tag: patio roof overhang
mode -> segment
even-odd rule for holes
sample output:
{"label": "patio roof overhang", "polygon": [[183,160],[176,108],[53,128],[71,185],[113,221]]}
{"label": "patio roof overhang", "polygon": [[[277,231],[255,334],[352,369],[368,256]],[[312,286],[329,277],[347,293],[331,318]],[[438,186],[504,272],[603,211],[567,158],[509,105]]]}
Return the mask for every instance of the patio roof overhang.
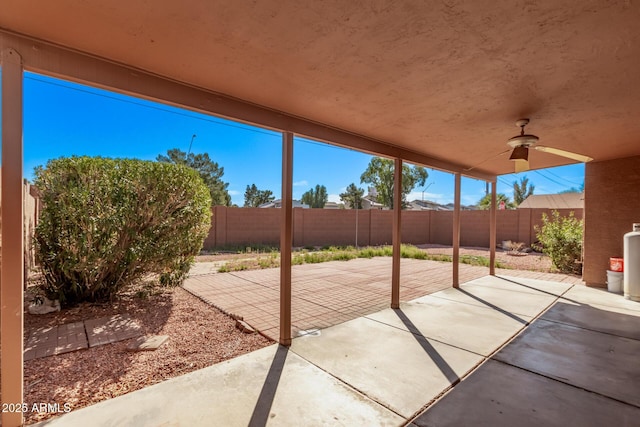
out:
{"label": "patio roof overhang", "polygon": [[[539,136],[543,145],[581,153],[602,160],[640,155],[640,123],[635,119],[640,111],[640,87],[635,80],[640,64],[640,6],[629,2],[605,3],[597,0],[531,3],[520,1],[454,1],[436,4],[417,2],[375,3],[359,1],[314,4],[269,0],[249,5],[207,0],[157,1],[150,5],[136,2],[119,7],[100,1],[64,0],[44,3],[31,0],[4,0],[0,23],[3,47],[11,46],[18,38],[29,47],[21,50],[27,69],[173,103],[317,139],[489,180],[513,170],[505,142],[517,132],[513,122],[523,116],[533,120],[527,129]],[[97,64],[87,71],[51,56],[52,43]],[[531,157],[532,169],[569,164],[571,160],[537,151]],[[120,67],[119,78],[105,78],[105,66]],[[183,87],[178,96],[167,84]]]}
{"label": "patio roof overhang", "polygon": [[[635,80],[640,63],[640,6],[631,3],[605,4],[597,0],[538,3],[519,1],[452,1],[435,5],[422,2],[374,3],[359,1],[314,4],[268,0],[249,5],[207,0],[136,2],[120,7],[95,0],[63,0],[45,3],[28,0],[4,0],[0,17],[0,51],[3,55],[2,98],[3,108],[3,163],[2,199],[16,201],[22,198],[22,70],[29,70],[283,131],[283,197],[283,206],[281,248],[285,254],[291,251],[291,182],[293,134],[393,158],[398,166],[407,161],[455,173],[456,213],[460,210],[460,175],[492,181],[491,247],[495,251],[495,176],[513,171],[505,142],[516,132],[513,121],[524,116],[533,119],[527,130],[540,136],[542,144],[603,160],[640,155],[640,121],[640,87]],[[2,401],[22,401],[22,207],[18,202],[3,205],[2,312]],[[283,266],[281,312],[283,318],[281,343],[290,344],[291,266]],[[393,226],[392,307],[398,303],[401,214],[396,207]],[[572,161],[537,151],[531,159],[532,169],[568,164]],[[458,214],[453,226],[453,285],[458,286],[457,266],[460,218]],[[21,425],[21,414],[3,414],[3,424]],[[400,168],[396,166],[396,188],[400,188]]]}

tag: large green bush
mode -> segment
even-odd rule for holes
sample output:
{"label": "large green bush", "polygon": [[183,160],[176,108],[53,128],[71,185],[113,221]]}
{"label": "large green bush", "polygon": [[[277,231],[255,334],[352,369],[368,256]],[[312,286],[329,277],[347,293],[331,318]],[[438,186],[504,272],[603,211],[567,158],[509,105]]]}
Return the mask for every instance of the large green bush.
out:
{"label": "large green bush", "polygon": [[566,273],[581,274],[582,265],[580,261],[582,257],[583,227],[583,221],[575,218],[572,211],[568,217],[561,217],[558,211],[554,210],[550,219],[545,213],[542,217],[542,227],[535,226],[537,238],[539,240],[542,251],[550,257],[554,266],[561,272]]}
{"label": "large green bush", "polygon": [[83,157],[72,157],[50,160],[44,168],[37,168],[35,183],[40,192],[43,207],[36,231],[35,248],[45,276],[45,290],[50,298],[59,298],[64,305],[72,305],[82,301],[102,301],[110,299],[121,289],[150,273],[158,273],[162,284],[173,285],[181,283],[208,233],[211,217],[211,201],[208,189],[196,171],[185,166],[167,163],[136,160]]}

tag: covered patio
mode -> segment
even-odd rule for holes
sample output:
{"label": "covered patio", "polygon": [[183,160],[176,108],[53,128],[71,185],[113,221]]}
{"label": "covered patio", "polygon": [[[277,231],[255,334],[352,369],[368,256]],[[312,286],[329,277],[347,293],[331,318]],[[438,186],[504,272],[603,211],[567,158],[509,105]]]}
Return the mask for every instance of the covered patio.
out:
{"label": "covered patio", "polygon": [[486,276],[455,288],[451,288],[358,318],[322,330],[320,334],[310,334],[294,338],[290,348],[276,345],[41,423],[48,426],[226,425],[231,426],[300,425],[460,426],[469,425],[567,426],[636,425],[640,412],[640,370],[636,362],[640,346],[640,310],[637,304],[605,291],[572,284],[505,276]]}
{"label": "covered patio", "polygon": [[[544,145],[594,158],[586,167],[585,200],[584,282],[603,287],[608,257],[620,254],[623,235],[638,219],[640,174],[640,91],[636,71],[640,64],[640,6],[631,2],[605,3],[597,0],[532,3],[524,1],[378,2],[357,1],[314,4],[268,0],[249,5],[210,0],[162,1],[115,6],[108,2],[68,0],[45,3],[28,0],[4,0],[0,17],[0,39],[2,94],[2,249],[0,295],[1,384],[2,404],[23,402],[23,347],[22,82],[24,69],[274,130],[282,133],[281,252],[278,311],[281,346],[208,369],[234,389],[246,387],[237,374],[248,363],[256,368],[248,402],[271,401],[284,420],[298,425],[311,410],[325,412],[332,390],[316,394],[313,387],[325,380],[327,389],[348,389],[353,401],[365,390],[367,411],[394,425],[410,421],[426,404],[488,358],[492,359],[447,396],[433,410],[463,397],[469,383],[498,392],[480,373],[499,367],[515,367],[513,379],[524,369],[532,390],[551,390],[562,398],[542,404],[562,425],[564,408],[580,401],[587,409],[588,421],[624,422],[626,414],[637,412],[638,371],[628,371],[630,356],[637,354],[638,336],[629,336],[629,321],[637,331],[637,305],[595,289],[537,288],[533,283],[515,280],[521,291],[499,290],[496,294],[551,297],[561,318],[537,320],[524,334],[497,355],[491,354],[549,305],[524,313],[522,306],[503,308],[504,299],[489,300],[490,308],[448,299],[402,303],[400,250],[402,212],[398,202],[394,208],[392,269],[388,282],[388,308],[376,318],[360,318],[332,328],[318,338],[292,336],[292,182],[294,135],[394,159],[395,165],[394,200],[401,200],[401,166],[405,161],[455,174],[455,212],[451,231],[454,251],[449,290],[459,297],[461,281],[459,262],[461,176],[484,180],[492,184],[491,248],[495,249],[496,177],[514,171],[506,141],[517,132],[513,122],[524,117],[532,119],[527,131],[539,135]],[[207,418],[186,418],[198,413],[184,408],[203,405],[203,400],[174,399],[175,391],[162,398],[151,388],[71,415],[68,420],[94,411],[91,420],[149,421],[155,407],[165,423],[205,423]],[[421,329],[420,318],[440,314],[439,304],[464,316],[465,308],[510,322],[508,329],[484,348],[473,347],[477,338],[495,332],[491,325],[462,332],[455,342],[431,343],[433,331]],[[375,394],[403,386],[397,375],[421,372],[437,377],[438,391],[410,390],[399,399]],[[385,370],[343,380],[326,372],[349,359],[371,370],[383,365],[375,359],[386,355]],[[574,163],[565,157],[531,150],[530,167],[536,169]],[[211,387],[203,377],[176,378],[196,395],[213,399],[219,386]],[[339,362],[312,348],[325,340],[347,350]],[[612,370],[606,381],[593,383],[581,365]],[[564,354],[560,345],[546,345],[560,336],[572,345],[583,365]],[[20,412],[2,412],[2,424],[9,427],[23,424]],[[523,398],[508,407],[517,416],[531,409]],[[500,288],[492,257],[487,288]],[[291,394],[308,392],[301,406],[290,405]],[[257,409],[256,422],[264,424],[272,412]],[[589,392],[587,400],[564,399],[570,393]],[[108,407],[129,401],[137,404],[115,412]],[[546,340],[537,339],[552,327],[560,329]],[[365,343],[360,329],[375,338]],[[282,376],[277,396],[272,385]],[[359,382],[371,377],[387,383]],[[303,372],[308,363],[317,376]],[[290,388],[289,380],[307,387]]]}
{"label": "covered patio", "polygon": [[[313,265],[298,265],[292,267],[292,337],[312,333],[389,307],[389,284],[393,266],[388,258],[378,257],[371,259],[359,259],[346,262],[336,261]],[[277,341],[280,335],[279,324],[279,269],[244,271],[229,273],[213,273],[196,265],[182,287],[197,297],[230,315],[242,317],[245,322],[265,336]],[[451,263],[425,260],[401,259],[400,301],[410,301],[451,287]],[[509,269],[496,269],[496,274],[528,279],[537,279],[573,285],[582,285],[582,278],[569,275]],[[485,267],[460,264],[459,271],[461,283],[467,283],[486,276],[489,270]]]}

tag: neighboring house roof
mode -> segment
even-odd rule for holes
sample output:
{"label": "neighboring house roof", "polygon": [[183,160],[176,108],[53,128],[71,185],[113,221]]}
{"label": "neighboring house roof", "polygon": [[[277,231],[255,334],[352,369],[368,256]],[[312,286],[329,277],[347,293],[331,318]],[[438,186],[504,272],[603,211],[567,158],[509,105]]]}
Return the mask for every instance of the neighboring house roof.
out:
{"label": "neighboring house roof", "polygon": [[[424,201],[420,200],[415,200],[408,203],[408,210],[429,210],[446,211],[450,211],[454,209],[454,204],[450,203],[445,205],[439,204],[439,203],[427,200]],[[461,205],[461,210],[477,210],[477,206],[471,206]]]}
{"label": "neighboring house roof", "polygon": [[449,210],[448,208],[435,202],[429,201],[415,200],[408,203],[407,209],[410,210]]}
{"label": "neighboring house roof", "polygon": [[385,209],[385,205],[381,203],[378,203],[367,196],[362,199],[362,205],[363,209]]}
{"label": "neighboring house roof", "polygon": [[340,209],[340,205],[338,203],[334,202],[326,202],[324,206],[324,209]]}
{"label": "neighboring house roof", "polygon": [[584,193],[562,193],[560,194],[536,195],[531,195],[518,206],[519,209],[524,208],[535,208],[558,209],[584,209]]}
{"label": "neighboring house roof", "polygon": [[[281,208],[282,204],[282,203],[281,199],[277,199],[270,202],[262,204],[257,207],[261,208]],[[293,207],[296,208],[309,208],[309,206],[305,204],[304,204],[297,200],[293,200]]]}

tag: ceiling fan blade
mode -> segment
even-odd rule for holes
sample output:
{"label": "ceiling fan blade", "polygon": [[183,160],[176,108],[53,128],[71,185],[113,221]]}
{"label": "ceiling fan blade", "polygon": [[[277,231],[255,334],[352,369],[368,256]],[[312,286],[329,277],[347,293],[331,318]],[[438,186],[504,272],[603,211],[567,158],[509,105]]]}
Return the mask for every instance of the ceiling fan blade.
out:
{"label": "ceiling fan blade", "polygon": [[528,160],[522,159],[516,159],[515,161],[514,159],[515,165],[515,173],[523,172],[529,170],[529,164]]}
{"label": "ceiling fan blade", "polygon": [[539,151],[545,152],[553,154],[564,157],[584,163],[589,162],[593,160],[593,158],[583,155],[566,151],[560,149],[542,146],[535,146],[534,148]]}

